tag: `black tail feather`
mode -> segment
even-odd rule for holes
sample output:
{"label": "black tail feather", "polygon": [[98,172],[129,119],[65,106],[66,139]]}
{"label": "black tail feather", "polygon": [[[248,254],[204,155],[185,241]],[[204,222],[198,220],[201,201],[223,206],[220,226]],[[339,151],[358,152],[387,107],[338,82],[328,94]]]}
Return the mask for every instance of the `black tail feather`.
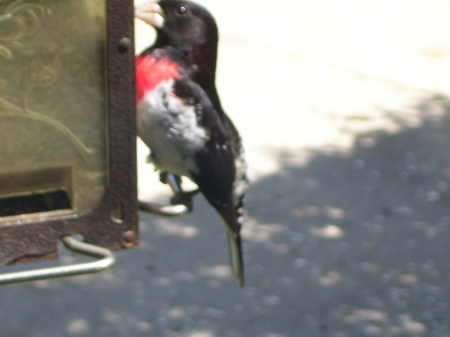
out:
{"label": "black tail feather", "polygon": [[238,234],[234,234],[227,230],[227,238],[229,250],[230,258],[230,262],[233,276],[239,283],[242,288],[244,285],[244,267],[243,260],[242,247],[241,236]]}

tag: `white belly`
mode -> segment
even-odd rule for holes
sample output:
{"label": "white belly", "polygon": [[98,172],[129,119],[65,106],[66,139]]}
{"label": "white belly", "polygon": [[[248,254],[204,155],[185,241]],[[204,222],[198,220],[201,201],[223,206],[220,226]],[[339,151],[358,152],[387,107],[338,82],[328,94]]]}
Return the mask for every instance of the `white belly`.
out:
{"label": "white belly", "polygon": [[165,171],[184,176],[190,177],[190,172],[197,172],[198,168],[194,160],[194,153],[203,148],[208,137],[208,132],[197,124],[197,117],[193,106],[184,105],[180,99],[172,94],[171,90],[173,83],[173,79],[160,84],[155,90],[146,94],[138,105],[138,135],[151,150],[151,157],[155,167],[161,171]]}

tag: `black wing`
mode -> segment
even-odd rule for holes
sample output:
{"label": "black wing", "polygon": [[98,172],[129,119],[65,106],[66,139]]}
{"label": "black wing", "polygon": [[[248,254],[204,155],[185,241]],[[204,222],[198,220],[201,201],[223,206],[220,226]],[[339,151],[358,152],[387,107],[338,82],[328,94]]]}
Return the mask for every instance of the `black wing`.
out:
{"label": "black wing", "polygon": [[237,221],[236,206],[233,201],[233,188],[236,176],[235,159],[239,154],[240,148],[240,142],[238,134],[228,117],[222,113],[218,113],[203,89],[194,82],[186,78],[182,78],[175,83],[174,90],[174,94],[181,98],[187,104],[193,105],[196,111],[198,124],[207,130],[209,137],[204,148],[196,153],[195,161],[199,169],[198,172],[191,172],[193,179],[211,205],[217,209],[233,233],[239,233],[240,225]]}

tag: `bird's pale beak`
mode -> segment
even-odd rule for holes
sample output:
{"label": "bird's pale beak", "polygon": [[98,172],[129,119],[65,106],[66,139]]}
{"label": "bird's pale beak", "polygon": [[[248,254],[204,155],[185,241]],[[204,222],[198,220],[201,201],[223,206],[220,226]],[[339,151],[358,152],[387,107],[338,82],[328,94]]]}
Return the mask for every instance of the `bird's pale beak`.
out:
{"label": "bird's pale beak", "polygon": [[165,16],[163,11],[161,7],[157,3],[153,2],[146,2],[142,4],[135,7],[135,17],[140,19],[147,23],[156,28],[161,28],[164,24],[164,20]]}

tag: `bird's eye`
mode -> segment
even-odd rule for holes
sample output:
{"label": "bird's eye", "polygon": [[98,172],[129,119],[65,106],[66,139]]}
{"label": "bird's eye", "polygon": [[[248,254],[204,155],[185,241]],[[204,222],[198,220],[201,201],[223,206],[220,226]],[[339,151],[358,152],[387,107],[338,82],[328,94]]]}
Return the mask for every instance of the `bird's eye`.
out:
{"label": "bird's eye", "polygon": [[183,15],[187,13],[188,11],[188,7],[186,5],[182,4],[176,7],[176,13],[179,15]]}

